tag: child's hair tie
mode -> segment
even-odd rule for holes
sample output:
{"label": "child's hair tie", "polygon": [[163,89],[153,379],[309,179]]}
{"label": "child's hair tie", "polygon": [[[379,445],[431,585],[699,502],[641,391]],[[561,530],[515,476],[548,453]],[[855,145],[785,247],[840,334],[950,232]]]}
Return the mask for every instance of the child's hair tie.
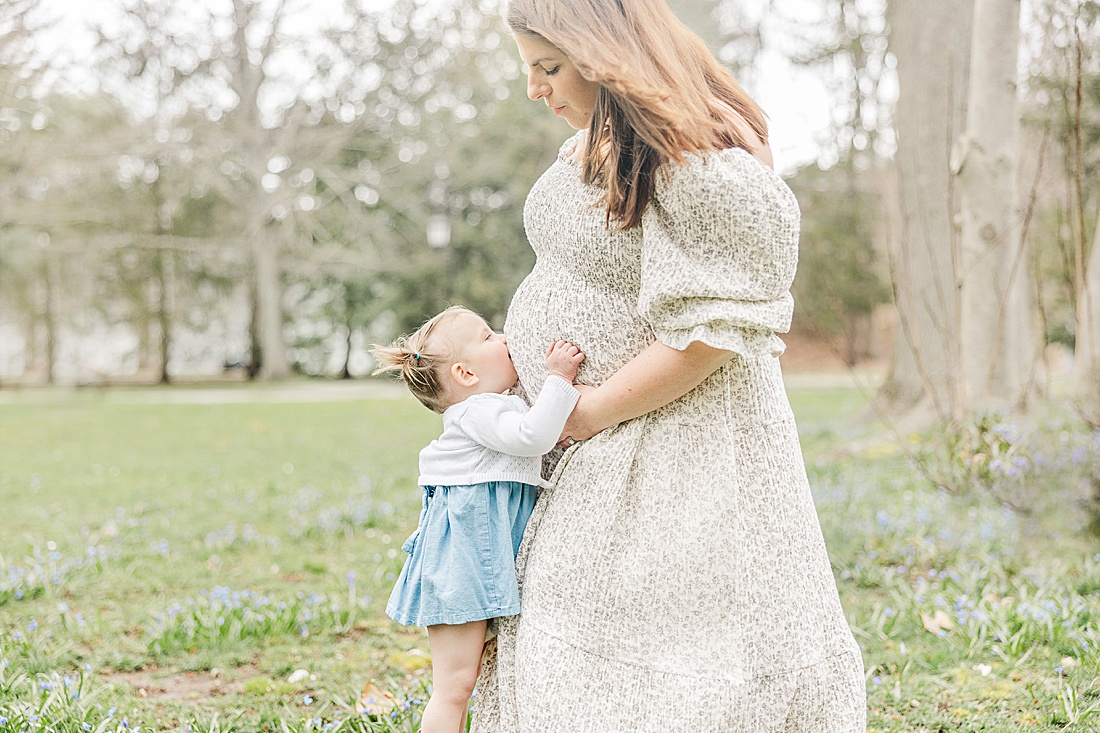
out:
{"label": "child's hair tie", "polygon": [[419,361],[421,357],[419,352],[415,352],[413,356],[416,361]]}

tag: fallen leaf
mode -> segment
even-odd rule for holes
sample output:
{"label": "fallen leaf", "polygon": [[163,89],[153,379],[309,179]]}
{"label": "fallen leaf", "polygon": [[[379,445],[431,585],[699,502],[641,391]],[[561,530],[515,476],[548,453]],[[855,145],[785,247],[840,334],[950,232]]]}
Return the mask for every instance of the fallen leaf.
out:
{"label": "fallen leaf", "polygon": [[954,625],[949,616],[942,609],[938,609],[931,617],[922,612],[920,615],[924,626],[927,631],[934,634],[939,634],[941,630],[946,631],[953,630]]}
{"label": "fallen leaf", "polygon": [[413,648],[403,652],[397,652],[391,653],[388,657],[389,662],[409,672],[431,667],[431,658],[429,653],[417,648]]}
{"label": "fallen leaf", "polygon": [[363,689],[356,703],[356,710],[359,715],[386,715],[396,707],[397,703],[393,695],[380,689],[372,679]]}

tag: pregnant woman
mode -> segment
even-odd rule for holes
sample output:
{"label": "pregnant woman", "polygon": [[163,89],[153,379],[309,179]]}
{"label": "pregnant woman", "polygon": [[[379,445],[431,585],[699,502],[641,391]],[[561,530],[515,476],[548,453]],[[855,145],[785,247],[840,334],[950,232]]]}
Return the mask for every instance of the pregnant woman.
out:
{"label": "pregnant woman", "polygon": [[866,697],[860,652],[845,622],[808,484],[778,361],[792,314],[791,284],[797,260],[799,209],[792,193],[771,168],[764,114],[661,0],[511,0],[507,19],[528,72],[528,93],[578,130],[530,192],[523,216],[538,261],[513,298],[505,329],[523,393],[537,395],[546,379],[545,344],[565,339],[587,354],[578,379],[585,389],[545,470],[555,487],[540,494],[517,562],[522,581],[522,615],[502,622],[488,648],[473,715],[476,733],[533,733],[626,731],[863,733]]}

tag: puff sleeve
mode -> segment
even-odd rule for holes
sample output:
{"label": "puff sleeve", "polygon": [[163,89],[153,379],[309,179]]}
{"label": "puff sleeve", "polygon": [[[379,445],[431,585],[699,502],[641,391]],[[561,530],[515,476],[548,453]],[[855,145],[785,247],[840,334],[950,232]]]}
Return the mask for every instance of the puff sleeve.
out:
{"label": "puff sleeve", "polygon": [[776,333],[788,332],[793,314],[793,299],[789,291],[797,265],[800,214],[794,195],[779,176],[744,150],[735,148],[687,157],[686,162],[670,165],[667,174],[659,174],[654,195],[642,219],[642,263],[638,310],[651,323],[657,340],[681,351],[695,340],[748,357],[782,354],[785,346]]}

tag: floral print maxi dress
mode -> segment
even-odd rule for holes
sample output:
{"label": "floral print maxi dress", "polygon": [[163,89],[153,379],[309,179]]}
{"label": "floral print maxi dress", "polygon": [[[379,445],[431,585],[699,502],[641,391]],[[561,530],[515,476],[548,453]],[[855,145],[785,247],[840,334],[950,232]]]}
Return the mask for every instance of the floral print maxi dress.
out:
{"label": "floral print maxi dress", "polygon": [[[500,620],[497,639],[490,641],[473,708],[476,733],[549,733],[709,731],[844,733],[865,731],[865,691],[860,653],[843,615],[804,468],[802,456],[778,361],[794,307],[789,292],[797,261],[799,210],[792,193],[776,174],[740,148],[689,157],[661,178],[640,226],[625,232],[608,230],[599,189],[582,183],[579,164],[562,153],[530,191],[523,218],[538,262],[514,295],[505,329],[523,393],[537,395],[546,376],[544,349],[556,339],[570,340],[587,354],[577,382],[598,385],[656,339],[679,350],[696,340],[734,352],[734,358],[679,400],[548,457],[544,468],[555,486],[541,492],[518,557],[523,615]],[[578,144],[579,133],[562,150]]]}

